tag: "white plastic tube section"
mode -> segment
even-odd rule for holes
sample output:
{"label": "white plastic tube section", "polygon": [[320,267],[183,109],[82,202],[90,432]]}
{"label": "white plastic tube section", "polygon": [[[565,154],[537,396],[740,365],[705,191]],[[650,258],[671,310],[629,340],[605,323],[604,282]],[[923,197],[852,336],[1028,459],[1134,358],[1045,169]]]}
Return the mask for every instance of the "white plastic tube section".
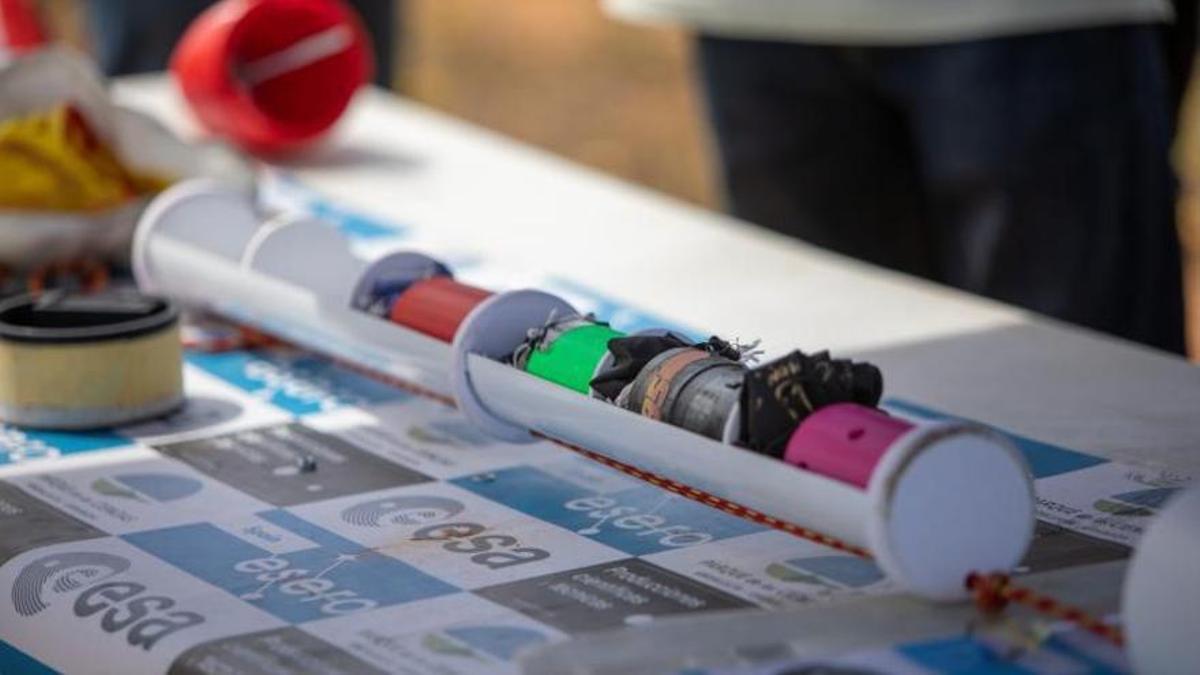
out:
{"label": "white plastic tube section", "polygon": [[929,599],[951,601],[966,597],[965,579],[970,572],[1008,571],[1016,567],[1031,542],[1034,524],[1034,498],[1030,476],[1020,453],[997,434],[972,425],[949,423],[919,425],[892,445],[874,470],[867,491],[746,450],[742,450],[589,398],[478,355],[466,355],[467,380],[486,411],[513,429],[530,429],[570,442],[775,517],[817,530],[850,544],[868,549],[887,576],[905,589]]}
{"label": "white plastic tube section", "polygon": [[1127,573],[1122,600],[1124,628],[1130,657],[1136,672],[1166,675],[1189,675],[1200,672],[1200,572],[1197,567],[1200,557],[1200,487],[1195,487],[1174,497],[1151,524],[1139,542]]}
{"label": "white plastic tube section", "polygon": [[262,224],[245,197],[210,184],[186,184],[170,189],[148,208],[135,237],[134,262],[138,282],[147,290],[235,318],[313,350],[452,395],[467,418],[490,435],[511,442],[533,441],[531,430],[571,443],[872,551],[884,572],[901,587],[932,600],[954,600],[966,597],[965,580],[969,573],[1012,570],[1024,555],[1033,531],[1033,491],[1028,472],[1018,452],[997,435],[972,426],[947,424],[919,426],[891,446],[875,470],[865,490],[638,415],[527,374],[495,360],[511,353],[531,329],[576,311],[558,297],[536,290],[513,291],[488,298],[467,316],[450,346],[352,307],[352,300],[384,274],[427,268],[436,263],[418,254],[396,254],[370,265],[355,258],[333,228],[312,220],[292,219]]}
{"label": "white plastic tube section", "polygon": [[211,182],[197,181],[175,185],[154,200],[143,214],[135,234],[132,261],[135,277],[142,290],[172,297],[186,307],[211,311],[237,320],[313,350],[450,396],[447,345],[437,340],[353,308],[352,301],[381,274],[437,265],[433,260],[414,254],[397,254],[369,264],[351,254],[347,241],[329,224],[306,218],[283,218],[263,223],[250,198]]}

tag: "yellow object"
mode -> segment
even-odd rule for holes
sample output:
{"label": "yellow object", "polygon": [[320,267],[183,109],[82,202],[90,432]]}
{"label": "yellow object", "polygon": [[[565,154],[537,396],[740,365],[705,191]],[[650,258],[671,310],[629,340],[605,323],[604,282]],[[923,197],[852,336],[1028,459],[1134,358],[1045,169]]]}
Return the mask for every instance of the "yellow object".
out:
{"label": "yellow object", "polygon": [[45,428],[80,429],[112,426],[164,414],[183,402],[182,351],[177,314],[169,304],[142,296],[132,300],[101,295],[72,296],[45,294],[15,298],[0,305],[0,419],[12,424]]}
{"label": "yellow object", "polygon": [[173,326],[158,333],[134,338],[92,342],[45,345],[0,341],[0,402],[10,406],[50,408],[139,407],[151,402],[178,395],[182,388],[181,343],[178,328]]}
{"label": "yellow object", "polygon": [[76,107],[64,104],[47,111],[5,121],[0,125],[0,208],[39,210],[86,211],[107,209],[118,206],[138,196],[159,191],[170,183],[159,177],[135,174],[124,167],[116,156],[92,130]]}

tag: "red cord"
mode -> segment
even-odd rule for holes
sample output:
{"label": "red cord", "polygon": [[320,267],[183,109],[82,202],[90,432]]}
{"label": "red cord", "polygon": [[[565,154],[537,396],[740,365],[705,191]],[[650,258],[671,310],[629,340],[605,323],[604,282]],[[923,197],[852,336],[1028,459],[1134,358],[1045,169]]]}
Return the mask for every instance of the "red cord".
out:
{"label": "red cord", "polygon": [[48,287],[50,281],[59,281],[71,277],[78,279],[83,290],[90,293],[102,290],[109,284],[109,273],[107,267],[98,260],[91,258],[79,258],[77,259],[47,263],[37,266],[26,278],[27,289],[32,293],[40,293]]}
{"label": "red cord", "polygon": [[1031,608],[1037,613],[1074,624],[1120,647],[1124,645],[1124,637],[1121,628],[1105,622],[1074,606],[1063,603],[1052,597],[1022,586],[1012,584],[1009,575],[1001,573],[983,574],[972,572],[966,580],[966,587],[972,591],[976,607],[985,615],[999,614],[1012,602]]}

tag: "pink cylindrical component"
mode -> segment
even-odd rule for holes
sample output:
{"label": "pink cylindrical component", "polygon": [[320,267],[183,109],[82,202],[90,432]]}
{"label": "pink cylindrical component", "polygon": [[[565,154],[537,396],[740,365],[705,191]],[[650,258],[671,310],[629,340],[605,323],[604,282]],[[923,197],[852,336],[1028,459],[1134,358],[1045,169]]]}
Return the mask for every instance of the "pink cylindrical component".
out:
{"label": "pink cylindrical component", "polygon": [[913,424],[876,409],[849,403],[839,403],[822,408],[808,416],[791,435],[783,459],[790,464],[865,489],[878,462],[896,440],[913,428]]}

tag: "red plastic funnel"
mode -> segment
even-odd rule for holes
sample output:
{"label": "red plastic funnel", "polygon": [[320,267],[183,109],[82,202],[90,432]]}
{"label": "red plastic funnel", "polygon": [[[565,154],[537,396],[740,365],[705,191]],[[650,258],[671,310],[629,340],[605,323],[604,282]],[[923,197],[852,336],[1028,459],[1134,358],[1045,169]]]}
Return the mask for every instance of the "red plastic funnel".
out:
{"label": "red plastic funnel", "polygon": [[27,0],[0,0],[0,55],[13,55],[42,46],[46,41],[45,34],[36,13]]}
{"label": "red plastic funnel", "polygon": [[371,79],[373,58],[370,41],[357,14],[340,0],[223,0],[200,15],[185,32],[172,57],[171,70],[196,116],[206,128],[255,153],[275,154],[297,149],[321,137],[343,114],[357,89]]}

